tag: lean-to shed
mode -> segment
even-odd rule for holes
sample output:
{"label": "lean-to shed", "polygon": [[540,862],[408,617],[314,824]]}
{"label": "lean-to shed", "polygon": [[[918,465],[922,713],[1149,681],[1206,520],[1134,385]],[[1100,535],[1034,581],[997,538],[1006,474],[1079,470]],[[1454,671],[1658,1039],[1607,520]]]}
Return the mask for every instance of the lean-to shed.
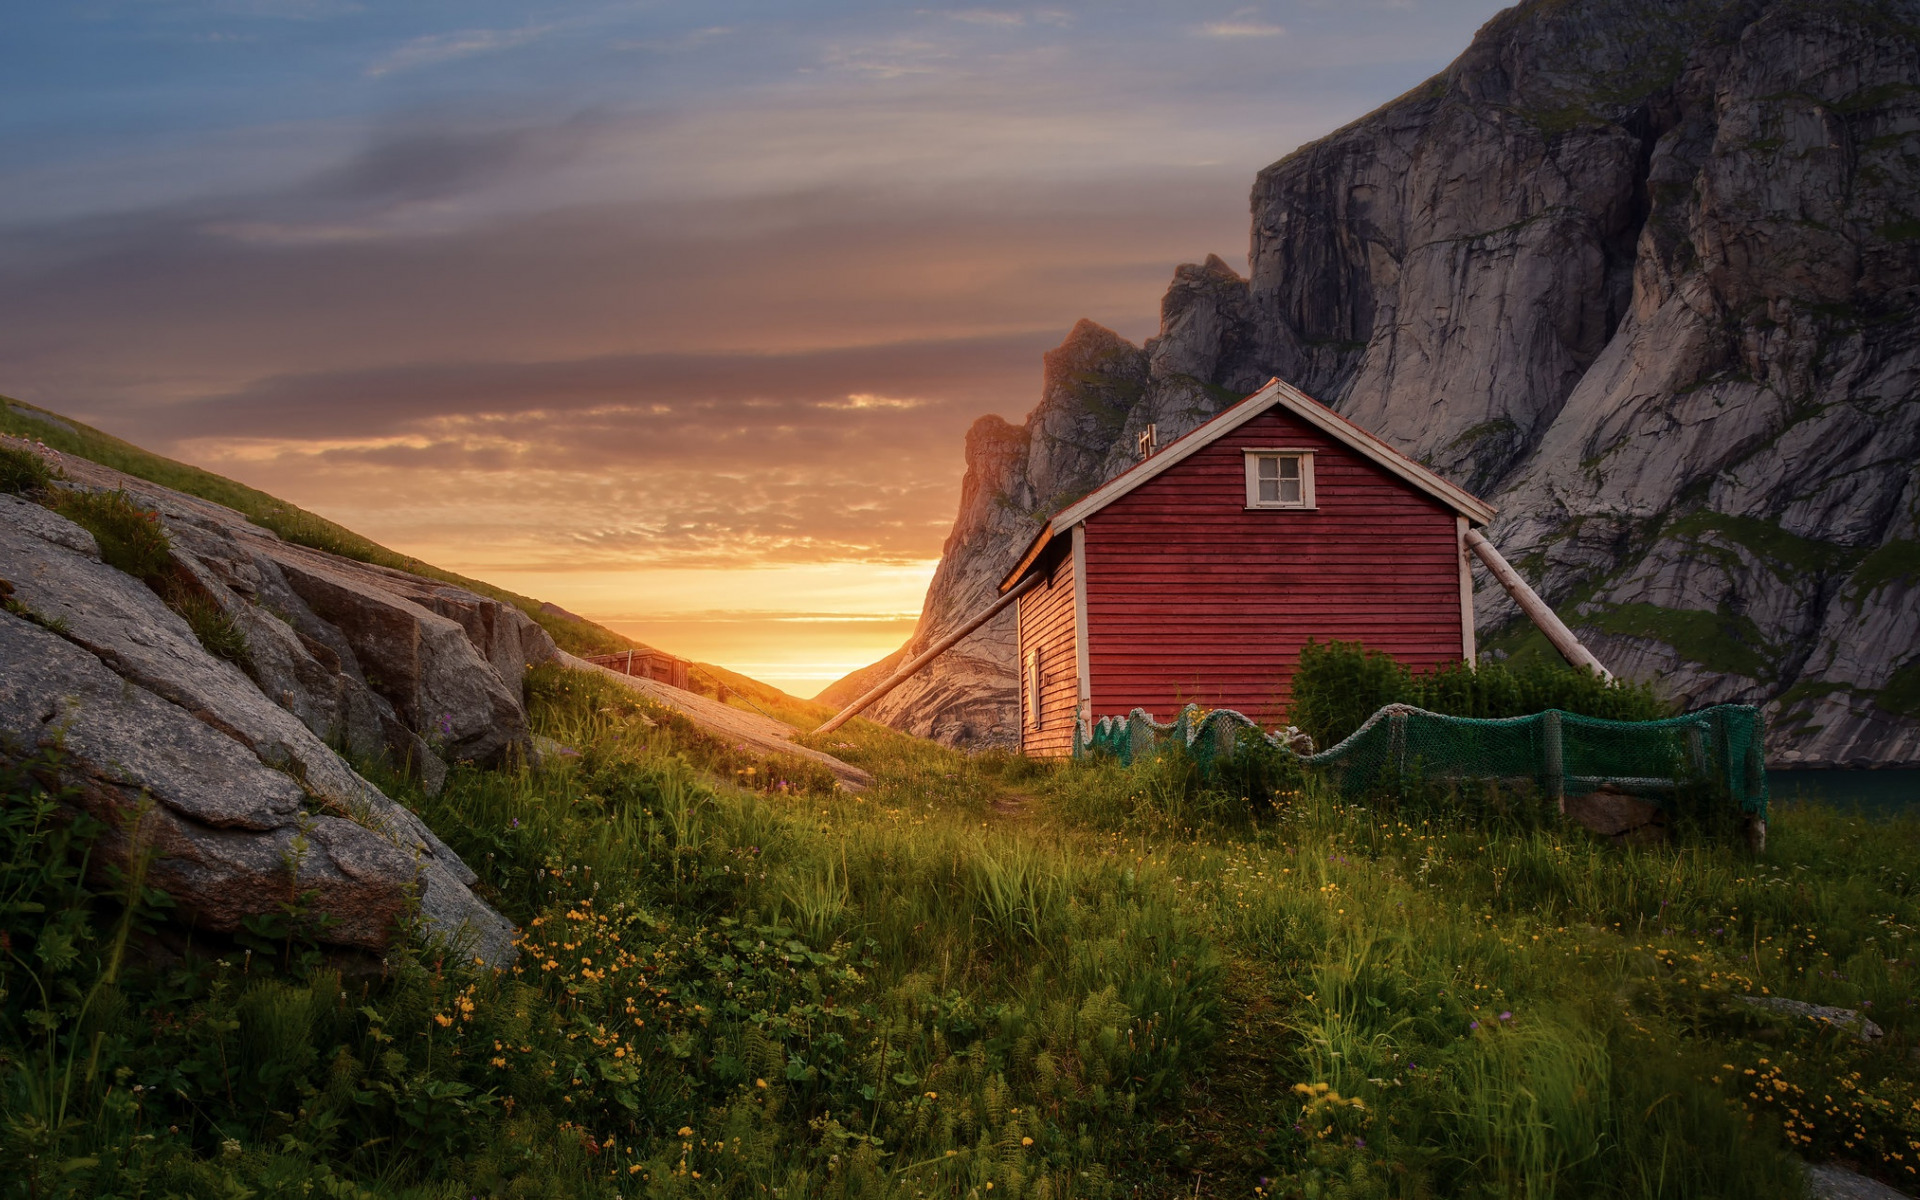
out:
{"label": "lean-to shed", "polygon": [[1474,655],[1473,591],[1468,566],[1467,530],[1491,521],[1495,510],[1282,381],[1275,380],[1054,516],[1001,584],[1002,595],[1039,576],[1018,599],[1022,748],[1033,756],[1071,754],[1076,723],[1142,708],[1166,720],[1185,703],[1234,708],[1269,728],[1283,720],[1299,651],[1310,639],[1359,641],[1418,669]]}

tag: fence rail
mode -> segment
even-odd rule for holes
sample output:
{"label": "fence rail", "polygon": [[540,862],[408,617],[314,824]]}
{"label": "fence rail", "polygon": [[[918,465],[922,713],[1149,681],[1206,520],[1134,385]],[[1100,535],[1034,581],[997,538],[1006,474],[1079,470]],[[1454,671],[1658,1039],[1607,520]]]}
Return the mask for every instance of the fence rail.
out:
{"label": "fence rail", "polygon": [[1609,789],[1635,794],[1671,794],[1692,783],[1705,784],[1726,796],[1748,816],[1765,820],[1768,796],[1762,751],[1763,723],[1757,707],[1723,704],[1669,719],[1640,722],[1612,721],[1555,710],[1512,718],[1464,718],[1396,704],[1383,707],[1340,743],[1317,753],[1295,732],[1267,733],[1238,711],[1186,706],[1171,723],[1161,723],[1139,708],[1126,717],[1105,717],[1076,731],[1074,754],[1106,753],[1127,764],[1174,743],[1207,768],[1255,739],[1324,773],[1349,795],[1415,779],[1431,781],[1529,780],[1564,808],[1566,798]]}

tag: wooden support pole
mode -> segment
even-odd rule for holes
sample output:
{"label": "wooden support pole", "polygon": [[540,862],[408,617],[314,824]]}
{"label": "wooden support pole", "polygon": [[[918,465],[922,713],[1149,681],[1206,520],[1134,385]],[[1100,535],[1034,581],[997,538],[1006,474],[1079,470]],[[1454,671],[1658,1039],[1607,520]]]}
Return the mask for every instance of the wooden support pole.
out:
{"label": "wooden support pole", "polygon": [[1564,736],[1562,714],[1559,710],[1549,710],[1543,714],[1543,765],[1549,796],[1555,803],[1557,811],[1564,814],[1566,810],[1566,776],[1564,752]]}
{"label": "wooden support pole", "polygon": [[1562,655],[1574,666],[1589,668],[1602,678],[1611,681],[1614,677],[1531,588],[1484,535],[1470,528],[1464,535],[1467,543],[1508,593]]}
{"label": "wooden support pole", "polygon": [[910,661],[886,680],[862,695],[815,731],[820,734],[833,732],[916,673],[952,646],[976,630],[1020,597],[1043,581],[1044,576],[1037,572],[1023,579],[988,607]]}

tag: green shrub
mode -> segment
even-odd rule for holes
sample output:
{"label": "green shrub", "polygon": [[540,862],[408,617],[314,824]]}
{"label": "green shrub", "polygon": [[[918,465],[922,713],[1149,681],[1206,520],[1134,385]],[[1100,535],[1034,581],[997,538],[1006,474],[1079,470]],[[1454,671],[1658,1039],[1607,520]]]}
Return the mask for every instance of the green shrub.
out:
{"label": "green shrub", "polygon": [[1457,660],[1417,674],[1383,652],[1371,650],[1356,642],[1309,643],[1303,650],[1292,683],[1291,723],[1312,737],[1316,749],[1328,749],[1358,729],[1377,709],[1391,703],[1406,704],[1443,715],[1480,718],[1520,717],[1552,709],[1593,717],[1625,721],[1657,720],[1674,714],[1673,706],[1658,697],[1651,685],[1604,679],[1588,671],[1554,663],[1536,663],[1516,668],[1497,662],[1473,665]]}
{"label": "green shrub", "polygon": [[102,492],[69,490],[55,496],[50,507],[93,534],[100,548],[102,561],[142,580],[161,578],[172,565],[171,543],[156,512],[140,506],[124,490]]}
{"label": "green shrub", "polygon": [[17,494],[31,494],[46,489],[53,477],[53,471],[45,460],[31,450],[9,446],[0,446],[0,493]]}

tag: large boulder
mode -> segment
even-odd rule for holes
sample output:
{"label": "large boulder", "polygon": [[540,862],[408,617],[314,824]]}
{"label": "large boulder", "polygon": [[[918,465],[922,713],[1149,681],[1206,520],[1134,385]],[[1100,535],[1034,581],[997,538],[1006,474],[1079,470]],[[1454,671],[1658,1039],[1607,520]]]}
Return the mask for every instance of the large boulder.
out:
{"label": "large boulder", "polygon": [[60,464],[73,486],[121,490],[160,515],[181,570],[205,600],[218,606],[246,636],[249,652],[245,668],[267,697],[323,739],[361,755],[384,753],[437,788],[446,760],[495,764],[527,750],[531,736],[520,694],[524,672],[558,653],[548,634],[518,607],[452,585],[284,541],[232,509],[82,460],[66,459]]}
{"label": "large boulder", "polygon": [[[401,747],[439,764],[355,654],[361,647],[404,647],[406,676],[388,658],[374,659],[413,706],[443,716],[440,746],[461,757],[498,757],[527,741],[517,684],[528,659],[542,656],[539,641],[485,608],[495,603],[452,588],[443,605],[470,604],[477,633],[398,594],[408,585],[427,595],[443,586],[424,580],[358,588],[359,604],[348,603],[350,567],[331,572],[327,612],[342,620],[370,611],[386,624],[381,640],[345,631],[308,606],[279,559],[294,561],[293,575],[307,581],[327,570],[326,557],[208,517],[206,502],[158,504],[186,586],[234,617],[247,642],[248,671],[206,651],[187,623],[146,584],[102,562],[91,533],[20,497],[0,494],[0,589],[8,599],[0,630],[0,758],[53,754],[64,797],[108,825],[95,866],[126,866],[138,851],[151,859],[148,882],[171,895],[181,919],[198,928],[231,933],[249,916],[276,913],[306,892],[331,921],[315,932],[322,943],[377,952],[387,946],[406,915],[417,910],[427,929],[489,963],[512,956],[512,925],[471,892],[474,873],[414,815],[364,778],[323,739],[342,736],[368,753]],[[504,646],[523,652],[511,685],[491,660]],[[177,495],[147,486],[136,495],[147,503]]]}
{"label": "large boulder", "polygon": [[358,808],[348,815],[309,811],[310,795],[293,776],[268,766],[239,741],[194,714],[111,671],[101,659],[58,634],[8,612],[0,617],[0,755],[14,758],[58,748],[61,786],[72,801],[107,826],[94,867],[127,867],[138,853],[152,856],[145,882],[166,892],[185,923],[217,932],[236,932],[246,917],[278,913],[303,893],[313,892],[312,912],[333,918],[317,935],[324,943],[375,951],[386,948],[401,919],[415,903],[429,928],[484,961],[502,963],[512,955],[513,926],[471,892],[468,868],[411,815],[365,782]]}

